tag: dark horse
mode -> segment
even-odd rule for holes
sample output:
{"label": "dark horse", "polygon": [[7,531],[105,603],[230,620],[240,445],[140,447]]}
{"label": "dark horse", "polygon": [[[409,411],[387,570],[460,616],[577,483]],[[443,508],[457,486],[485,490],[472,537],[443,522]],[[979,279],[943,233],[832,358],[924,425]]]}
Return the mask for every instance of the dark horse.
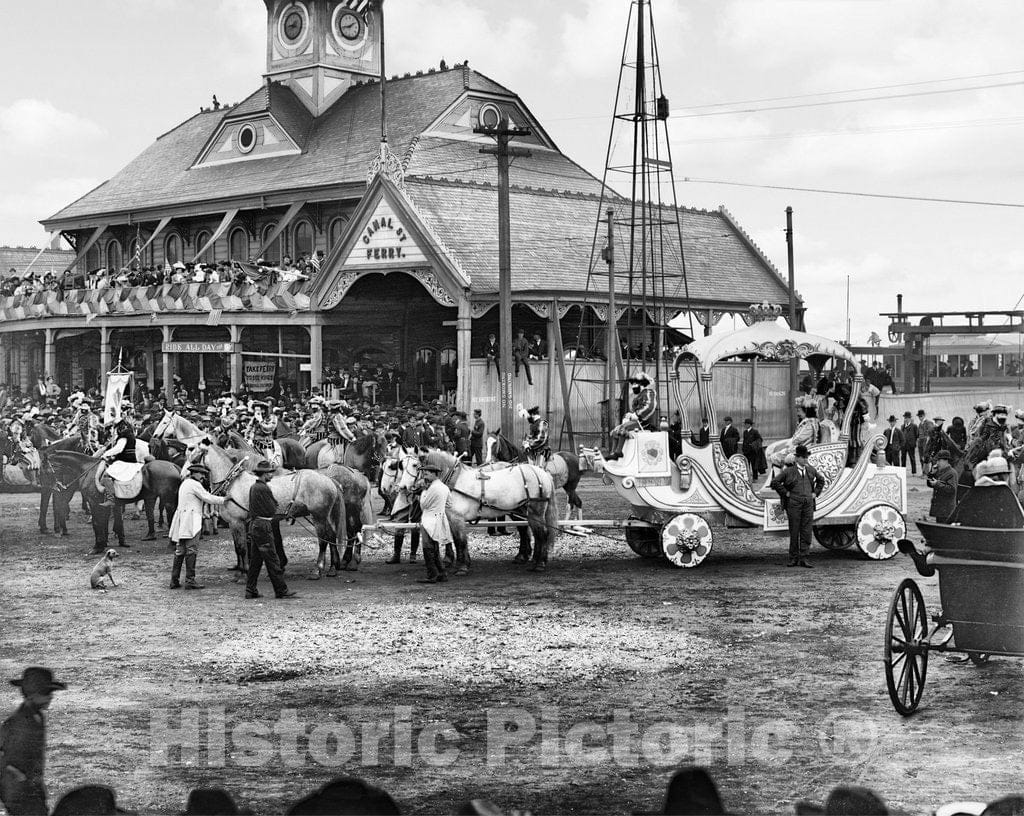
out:
{"label": "dark horse", "polygon": [[[120,546],[126,546],[122,511],[123,505],[143,500],[149,529],[143,540],[155,540],[154,506],[158,497],[170,518],[177,507],[177,494],[180,483],[180,469],[169,462],[157,460],[148,462],[142,469],[142,489],[139,495],[128,500],[115,499],[113,507],[103,506],[103,501],[95,482],[95,468],[101,460],[87,455],[72,451],[54,451],[47,455],[55,472],[60,472],[75,481],[92,510],[92,523],[94,534],[94,552],[103,552],[107,547],[111,515],[114,522],[113,527]],[[61,477],[60,482],[66,485],[70,484],[67,479]]]}
{"label": "dark horse", "polygon": [[45,534],[50,532],[47,526],[47,513],[52,499],[54,532],[62,536],[68,536],[67,521],[70,515],[70,503],[79,486],[74,475],[56,467],[51,458],[51,454],[61,451],[73,451],[80,452],[81,442],[80,437],[75,436],[55,441],[40,451],[42,464],[40,472],[40,503],[38,521],[39,532]]}
{"label": "dark horse", "polygon": [[[582,511],[583,503],[576,491],[581,477],[579,458],[574,452],[561,451],[550,454],[545,468],[552,476],[556,489],[563,488],[568,498],[565,520],[570,521],[574,513],[578,513],[579,520],[583,518]],[[488,435],[485,462],[526,462],[527,458],[523,452],[505,437],[499,431]]]}

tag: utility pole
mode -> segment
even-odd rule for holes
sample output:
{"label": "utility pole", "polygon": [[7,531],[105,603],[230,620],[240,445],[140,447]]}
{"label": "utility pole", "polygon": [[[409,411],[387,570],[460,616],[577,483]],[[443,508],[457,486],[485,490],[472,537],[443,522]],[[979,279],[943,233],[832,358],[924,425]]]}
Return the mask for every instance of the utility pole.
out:
{"label": "utility pole", "polygon": [[[601,253],[608,266],[608,312],[606,329],[607,333],[606,370],[606,380],[604,394],[607,416],[607,432],[617,423],[618,414],[615,408],[617,380],[615,362],[619,350],[618,346],[615,279],[614,226],[614,208],[607,208],[607,244]],[[602,444],[610,444],[609,438],[602,435]],[[606,429],[602,427],[603,435]]]}
{"label": "utility pole", "polygon": [[[491,136],[498,142],[494,147],[482,147],[479,152],[496,156],[498,165],[498,226],[499,248],[499,340],[501,373],[499,379],[499,394],[501,429],[506,436],[514,433],[513,393],[511,304],[511,267],[509,181],[509,157],[529,157],[532,152],[523,148],[509,146],[512,137],[531,135],[531,130],[526,128],[509,128],[507,116],[499,113],[500,119],[492,125],[483,124],[475,128],[473,132]],[[488,123],[487,113],[498,113],[496,106],[491,106],[490,111],[481,111],[481,122]]]}
{"label": "utility pole", "polygon": [[[789,323],[792,330],[798,330],[796,302],[792,219],[793,209],[790,205],[786,207],[786,233],[788,272],[789,304]],[[797,423],[796,406],[797,395],[799,394],[799,358],[795,357],[790,360],[790,403],[791,425],[795,429]]]}

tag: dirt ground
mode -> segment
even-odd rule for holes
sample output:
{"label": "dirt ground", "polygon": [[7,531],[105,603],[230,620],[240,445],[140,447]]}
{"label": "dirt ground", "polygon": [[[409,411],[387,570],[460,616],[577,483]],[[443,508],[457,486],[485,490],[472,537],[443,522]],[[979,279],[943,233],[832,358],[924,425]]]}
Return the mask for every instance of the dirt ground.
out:
{"label": "dirt ground", "polygon": [[[904,720],[889,705],[881,663],[885,612],[898,581],[916,573],[905,556],[879,563],[814,547],[813,570],[786,568],[786,540],[748,529],[716,530],[715,551],[699,569],[683,570],[637,558],[619,536],[561,537],[548,573],[538,576],[511,562],[514,539],[472,534],[473,572],[443,585],[421,586],[422,564],[387,566],[387,550],[367,547],[360,570],[316,582],[306,580],[316,555],[312,537],[299,525],[287,529],[288,581],[300,599],[247,601],[229,569],[235,560],[227,535],[200,544],[201,593],[167,590],[171,556],[164,541],[142,543],[145,522],[133,521],[115,573],[119,589],[90,591],[91,539],[76,502],[71,537],[40,536],[36,530],[37,495],[0,495],[0,672],[14,678],[26,664],[50,665],[70,686],[51,706],[47,773],[52,801],[74,785],[98,781],[114,786],[124,806],[145,812],[180,813],[190,786],[223,785],[257,813],[274,813],[339,773],[355,774],[390,791],[405,813],[449,813],[468,798],[485,797],[502,808],[529,807],[535,814],[658,811],[673,767],[690,762],[708,766],[733,812],[788,813],[801,797],[821,802],[836,783],[855,782],[876,789],[895,809],[926,814],[942,803],[1024,792],[1020,771],[1024,759],[1022,661],[996,658],[982,668],[931,657],[921,711]],[[597,477],[587,476],[580,491],[588,518],[623,518],[626,508]],[[919,477],[911,477],[911,519],[923,514],[930,493]],[[917,578],[931,612],[938,607],[937,579]],[[2,708],[16,706],[11,687]]]}

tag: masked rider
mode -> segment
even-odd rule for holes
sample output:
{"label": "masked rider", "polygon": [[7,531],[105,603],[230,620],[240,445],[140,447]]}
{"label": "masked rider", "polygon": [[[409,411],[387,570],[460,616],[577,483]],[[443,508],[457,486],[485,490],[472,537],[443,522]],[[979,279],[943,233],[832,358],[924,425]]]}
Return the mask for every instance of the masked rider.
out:
{"label": "masked rider", "polygon": [[299,433],[300,439],[309,444],[325,439],[328,435],[328,423],[325,411],[325,404],[322,397],[314,397],[309,400],[309,404],[312,414],[302,426]]}
{"label": "masked rider", "polygon": [[342,412],[342,408],[348,405],[342,400],[332,400],[327,404],[330,412],[328,422],[328,443],[333,449],[334,461],[339,464],[343,462],[348,445],[356,439],[351,427],[356,423],[355,417],[346,417]]}
{"label": "masked rider", "polygon": [[607,460],[616,460],[622,457],[625,440],[631,433],[641,430],[653,430],[657,420],[657,396],[650,377],[646,372],[641,371],[631,376],[630,381],[632,398],[630,411],[623,417],[623,421],[611,431],[611,437],[615,440],[613,449]]}
{"label": "masked rider", "polygon": [[546,467],[547,462],[551,454],[549,442],[549,423],[541,417],[539,406],[534,406],[524,414],[530,424],[527,433],[523,440],[522,448],[529,462],[542,468]]}

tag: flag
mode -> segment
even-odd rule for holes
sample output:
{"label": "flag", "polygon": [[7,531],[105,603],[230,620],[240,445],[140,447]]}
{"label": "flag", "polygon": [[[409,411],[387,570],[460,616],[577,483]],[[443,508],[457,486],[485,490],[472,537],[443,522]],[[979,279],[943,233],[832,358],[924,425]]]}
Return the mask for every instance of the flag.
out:
{"label": "flag", "polygon": [[319,273],[321,269],[321,262],[318,256],[315,254],[310,257],[309,263],[313,266],[315,272]]}
{"label": "flag", "polygon": [[220,318],[222,313],[222,309],[211,309],[207,318],[206,325],[211,326],[218,326],[220,323]]}
{"label": "flag", "polygon": [[340,5],[358,13],[362,13],[367,10],[370,4],[370,0],[342,0]]}
{"label": "flag", "polygon": [[172,266],[169,261],[165,259],[164,271],[168,275],[173,274],[173,270]]}
{"label": "flag", "polygon": [[121,403],[129,387],[129,382],[134,374],[129,373],[108,374],[107,389],[104,403],[103,422],[109,424],[119,421],[121,417]]}

